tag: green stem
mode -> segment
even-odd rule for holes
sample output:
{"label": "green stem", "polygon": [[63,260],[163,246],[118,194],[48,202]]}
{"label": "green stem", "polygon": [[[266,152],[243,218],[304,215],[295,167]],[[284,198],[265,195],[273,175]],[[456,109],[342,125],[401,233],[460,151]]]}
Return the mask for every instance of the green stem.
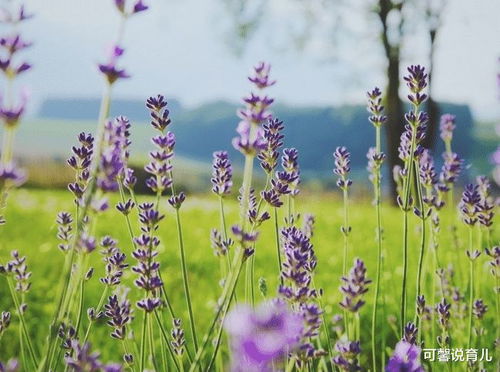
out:
{"label": "green stem", "polygon": [[144,371],[145,365],[145,359],[146,355],[145,351],[146,347],[146,334],[148,317],[148,313],[144,310],[141,335],[140,354],[140,371]]}
{"label": "green stem", "polygon": [[[105,286],[105,287],[99,300],[96,310],[96,315],[100,312],[103,305],[106,297],[109,290],[109,286]],[[83,340],[83,345],[87,341],[91,331],[94,321],[91,320],[88,325]]]}
{"label": "green stem", "polygon": [[[170,355],[174,361],[175,366],[176,364],[176,369],[179,370],[180,368],[179,364],[178,364],[176,355],[173,351],[168,335],[168,334],[162,322],[160,315],[156,309],[155,309],[154,313],[156,321],[163,339],[165,342]],[[192,355],[188,354],[189,360],[191,360],[191,356]]]}
{"label": "green stem", "polygon": [[[274,224],[275,240],[277,257],[278,269],[278,273],[280,273],[282,268],[281,248],[280,247],[279,227],[277,207],[273,208],[274,212]],[[283,285],[283,279],[280,274],[279,276],[280,284]]]}
{"label": "green stem", "polygon": [[470,263],[469,264],[470,273],[469,274],[470,285],[469,292],[470,290],[469,297],[469,314],[468,335],[468,342],[469,348],[472,348],[472,334],[473,312],[474,290],[474,265],[475,259],[472,258],[473,252],[473,230],[472,225],[469,229],[469,243],[470,253],[471,257],[469,259]]}
{"label": "green stem", "polygon": [[181,260],[181,264],[183,283],[185,297],[188,309],[191,332],[194,344],[195,352],[197,352],[198,348],[198,342],[195,323],[192,306],[189,286],[188,281],[188,274],[186,266],[186,262],[182,229],[181,221],[179,211],[179,209],[175,208],[178,237],[180,256]]}
{"label": "green stem", "polygon": [[21,309],[21,305],[18,298],[13,285],[11,278],[7,276],[7,281],[10,293],[14,303],[21,325],[22,331],[25,337],[29,355],[32,363],[36,371],[38,365],[37,358],[33,347],[24,316],[24,315]]}
{"label": "green stem", "polygon": [[381,210],[381,200],[380,193],[381,195],[380,178],[380,167],[377,171],[375,189],[375,197],[377,221],[377,260],[376,277],[374,299],[372,316],[371,339],[373,372],[377,372],[376,349],[376,334],[378,311],[378,302],[380,287],[382,252],[382,241]]}

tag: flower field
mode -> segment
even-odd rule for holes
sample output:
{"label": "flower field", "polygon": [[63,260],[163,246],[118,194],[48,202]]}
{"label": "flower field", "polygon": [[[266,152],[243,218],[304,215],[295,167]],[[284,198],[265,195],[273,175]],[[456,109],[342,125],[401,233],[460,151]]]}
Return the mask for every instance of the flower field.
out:
{"label": "flower field", "polygon": [[[74,132],[74,143],[68,143],[66,166],[74,176],[65,191],[22,189],[29,175],[18,162],[15,139],[24,118],[27,97],[14,89],[18,77],[33,67],[19,58],[30,45],[17,30],[32,17],[21,5],[16,12],[5,12],[3,22],[13,29],[0,40],[3,55],[0,66],[6,81],[0,116],[4,128],[0,164],[0,372],[31,371],[133,372],[154,371],[310,372],[315,371],[500,371],[500,245],[495,223],[495,181],[481,175],[463,185],[469,165],[452,147],[457,121],[453,113],[441,113],[438,139],[444,143],[444,153],[435,155],[425,143],[431,118],[428,112],[430,73],[423,65],[408,65],[403,78],[407,106],[397,146],[383,145],[382,132],[394,119],[387,117],[383,90],[367,87],[366,135],[374,140],[366,152],[366,178],[371,185],[368,193],[355,192],[349,150],[343,146],[332,148],[331,173],[336,189],[318,193],[303,186],[299,151],[285,138],[286,123],[274,116],[272,88],[276,83],[270,64],[259,61],[243,79],[249,85],[235,116],[235,138],[212,156],[211,176],[204,181],[203,192],[193,195],[182,188],[182,166],[176,156],[176,126],[166,97],[160,93],[145,99],[144,110],[149,122],[148,154],[133,154],[134,159],[141,159],[146,178],[140,178],[132,164],[134,123],[124,116],[110,117],[114,88],[130,75],[122,65],[122,33],[129,19],[150,9],[143,1],[113,1],[121,22],[118,35],[105,62],[96,65],[105,87],[94,132]],[[383,189],[385,173],[394,179],[394,200]],[[228,156],[229,146],[237,150],[240,162]],[[384,168],[396,153],[398,159],[387,173]],[[236,165],[242,163],[241,178]]]}

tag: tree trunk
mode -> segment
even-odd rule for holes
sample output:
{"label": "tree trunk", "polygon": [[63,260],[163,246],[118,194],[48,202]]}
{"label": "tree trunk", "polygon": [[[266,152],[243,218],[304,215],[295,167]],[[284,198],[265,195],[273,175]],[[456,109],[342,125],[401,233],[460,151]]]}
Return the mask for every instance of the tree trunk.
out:
{"label": "tree trunk", "polygon": [[395,203],[397,195],[396,185],[392,176],[392,170],[395,165],[402,163],[398,155],[398,149],[401,135],[404,130],[403,105],[399,97],[399,87],[400,83],[399,70],[400,65],[399,56],[399,52],[395,55],[391,55],[388,59],[387,75],[388,79],[388,83],[386,91],[386,101],[385,105],[386,109],[387,121],[385,125],[385,129],[387,142],[386,150],[387,154],[387,162],[389,169],[389,180],[391,200]]}

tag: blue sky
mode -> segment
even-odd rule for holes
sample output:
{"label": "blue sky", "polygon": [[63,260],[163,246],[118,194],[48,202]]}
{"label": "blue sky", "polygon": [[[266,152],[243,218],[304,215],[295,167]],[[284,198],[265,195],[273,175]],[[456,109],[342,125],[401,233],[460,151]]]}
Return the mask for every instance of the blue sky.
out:
{"label": "blue sky", "polygon": [[[281,102],[302,105],[338,104],[364,101],[364,92],[375,84],[384,86],[383,59],[375,41],[376,27],[362,10],[349,15],[348,27],[355,31],[342,37],[341,53],[334,59],[326,59],[331,45],[321,38],[315,39],[310,48],[300,51],[286,47],[286,32],[301,15],[294,0],[274,0],[261,29],[249,42],[244,54],[240,58],[233,54],[226,41],[230,27],[229,15],[220,0],[146,0],[152,10],[131,19],[126,30],[124,42],[127,51],[123,63],[134,78],[117,85],[116,96],[141,98],[161,92],[168,97],[176,97],[187,105],[196,105],[210,100],[221,99],[236,100],[249,89],[245,76],[251,65],[260,60],[266,60],[273,64],[274,75],[278,83],[271,93]],[[115,37],[119,19],[110,0],[26,0],[30,10],[36,13],[36,18],[26,25],[26,35],[37,44],[25,54],[35,64],[35,69],[24,77],[20,85],[30,86],[34,102],[40,102],[44,97],[73,96],[98,96],[102,89],[101,78],[96,74],[95,63],[104,59],[106,49]],[[477,117],[490,119],[500,116],[496,78],[500,53],[500,2],[496,0],[449,0],[439,40],[435,80],[435,94],[438,99],[470,104]],[[425,37],[417,23],[409,31],[410,46],[405,51],[405,63],[427,63]],[[353,0],[354,10],[361,2]]]}

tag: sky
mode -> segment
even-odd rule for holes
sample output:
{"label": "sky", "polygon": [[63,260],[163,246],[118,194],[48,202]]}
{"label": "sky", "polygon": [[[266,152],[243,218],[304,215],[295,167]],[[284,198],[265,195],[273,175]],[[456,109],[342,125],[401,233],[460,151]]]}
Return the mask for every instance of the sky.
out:
{"label": "sky", "polygon": [[[187,106],[195,106],[208,101],[223,99],[235,101],[249,89],[245,76],[252,65],[261,60],[269,61],[273,67],[273,74],[278,82],[271,93],[279,102],[296,105],[330,105],[364,102],[366,91],[375,85],[384,86],[383,57],[376,41],[377,25],[362,10],[348,14],[350,31],[342,31],[337,37],[342,40],[334,57],[330,56],[331,45],[327,37],[318,37],[304,51],[288,46],[287,31],[300,23],[301,15],[293,0],[268,0],[274,3],[263,16],[262,27],[248,42],[242,56],[236,55],[226,40],[230,37],[231,18],[221,0],[144,0],[152,9],[130,19],[126,26],[123,42],[126,52],[122,64],[133,77],[115,87],[115,96],[141,99],[159,93],[178,99]],[[24,53],[35,68],[21,80],[19,87],[28,87],[35,105],[47,97],[98,97],[102,90],[102,79],[96,72],[96,63],[105,60],[107,50],[116,38],[119,20],[112,0],[26,0],[28,9],[37,16],[23,26],[26,37],[36,42],[34,47]],[[437,100],[469,104],[477,118],[489,120],[500,117],[499,96],[496,75],[500,68],[500,21],[500,0],[449,0],[438,40],[434,89]],[[410,41],[405,51],[404,64],[427,63],[426,40],[421,28],[417,24],[407,32]]]}

